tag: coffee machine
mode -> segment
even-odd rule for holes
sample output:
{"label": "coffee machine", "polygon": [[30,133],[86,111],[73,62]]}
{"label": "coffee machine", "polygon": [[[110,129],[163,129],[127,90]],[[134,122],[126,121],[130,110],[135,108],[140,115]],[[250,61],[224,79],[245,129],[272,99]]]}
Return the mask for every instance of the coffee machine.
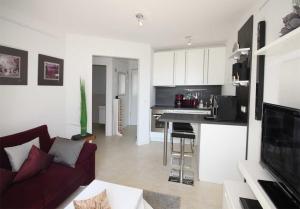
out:
{"label": "coffee machine", "polygon": [[175,107],[178,108],[182,107],[182,103],[183,101],[184,95],[180,94],[176,94],[175,97]]}

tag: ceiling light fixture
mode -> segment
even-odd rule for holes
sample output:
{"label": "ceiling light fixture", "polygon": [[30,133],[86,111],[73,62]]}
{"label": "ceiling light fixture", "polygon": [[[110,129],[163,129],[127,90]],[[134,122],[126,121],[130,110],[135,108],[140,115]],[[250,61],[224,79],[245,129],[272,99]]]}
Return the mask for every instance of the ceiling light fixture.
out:
{"label": "ceiling light fixture", "polygon": [[192,44],[192,36],[186,36],[185,38],[188,46],[191,46]]}
{"label": "ceiling light fixture", "polygon": [[134,16],[137,18],[139,26],[143,26],[144,18],[143,14],[142,13],[138,13]]}

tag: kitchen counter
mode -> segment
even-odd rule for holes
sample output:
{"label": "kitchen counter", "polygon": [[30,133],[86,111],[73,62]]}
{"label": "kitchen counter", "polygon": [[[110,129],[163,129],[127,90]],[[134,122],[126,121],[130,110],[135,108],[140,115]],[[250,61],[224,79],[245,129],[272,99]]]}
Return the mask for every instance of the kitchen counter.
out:
{"label": "kitchen counter", "polygon": [[175,122],[190,123],[194,123],[213,124],[228,125],[247,126],[247,123],[240,121],[228,121],[215,119],[213,120],[207,119],[206,120],[204,115],[195,114],[191,114],[173,113],[165,113],[160,117],[159,121],[166,122]]}
{"label": "kitchen counter", "polygon": [[151,109],[164,110],[211,110],[211,108],[186,108],[184,107],[178,108],[174,106],[160,106],[154,105],[156,106],[152,106]]}
{"label": "kitchen counter", "polygon": [[[223,121],[216,119],[213,120],[209,119],[205,119],[205,115],[197,114],[198,113],[193,114],[175,113],[163,113],[158,120],[165,123],[164,130],[164,136],[163,157],[163,165],[166,166],[167,164],[167,155],[168,129],[168,125],[170,122],[193,123],[200,124],[202,128],[201,124],[205,125],[206,124],[227,125],[231,127],[236,127],[241,126],[239,127],[247,129],[247,123],[239,121]],[[223,127],[221,126],[217,126],[221,128]]]}

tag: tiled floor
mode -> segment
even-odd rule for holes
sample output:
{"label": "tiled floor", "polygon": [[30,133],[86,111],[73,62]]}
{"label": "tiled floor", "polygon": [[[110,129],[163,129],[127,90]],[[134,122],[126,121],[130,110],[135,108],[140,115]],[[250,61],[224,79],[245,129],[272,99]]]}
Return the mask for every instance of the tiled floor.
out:
{"label": "tiled floor", "polygon": [[222,185],[215,184],[204,182],[196,181],[194,186],[185,185],[181,184],[168,182],[169,168],[162,166],[162,143],[157,142],[153,142],[148,145],[138,146],[136,144],[136,139],[135,135],[136,131],[134,126],[126,129],[123,137],[113,136],[115,137],[105,137],[104,132],[104,127],[94,126],[94,131],[97,136],[96,143],[98,147],[96,154],[96,178],[99,179],[110,182],[149,190],[157,192],[179,196],[181,197],[181,209],[220,209],[222,201]]}

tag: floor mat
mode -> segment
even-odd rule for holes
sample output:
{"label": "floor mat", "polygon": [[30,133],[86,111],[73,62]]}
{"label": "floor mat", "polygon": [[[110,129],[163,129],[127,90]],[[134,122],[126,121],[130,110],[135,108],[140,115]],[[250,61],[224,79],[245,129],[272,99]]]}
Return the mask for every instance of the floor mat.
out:
{"label": "floor mat", "polygon": [[181,201],[180,197],[176,196],[168,195],[154,192],[145,190],[143,192],[143,196],[144,200],[148,202],[150,206],[154,209],[180,209],[180,205]]}

